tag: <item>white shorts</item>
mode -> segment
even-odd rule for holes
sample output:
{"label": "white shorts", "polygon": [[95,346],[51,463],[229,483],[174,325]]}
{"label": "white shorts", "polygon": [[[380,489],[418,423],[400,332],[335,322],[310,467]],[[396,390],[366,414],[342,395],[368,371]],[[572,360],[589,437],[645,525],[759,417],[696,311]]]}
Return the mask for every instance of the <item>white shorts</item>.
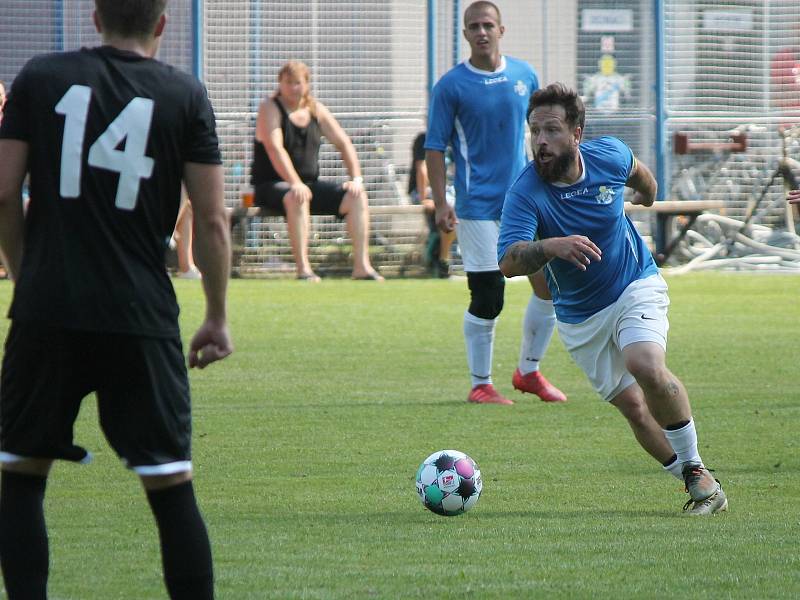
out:
{"label": "white shorts", "polygon": [[609,401],[636,381],[625,367],[622,351],[628,345],[638,342],[653,342],[658,344],[666,351],[668,324],[667,312],[669,301],[666,282],[660,274],[632,282],[615,302],[581,323],[573,324],[558,322],[559,336],[573,359],[587,376],[593,388],[604,400]]}
{"label": "white shorts", "polygon": [[498,271],[497,250],[500,222],[491,220],[459,220],[456,228],[459,247],[465,272],[477,272]]}

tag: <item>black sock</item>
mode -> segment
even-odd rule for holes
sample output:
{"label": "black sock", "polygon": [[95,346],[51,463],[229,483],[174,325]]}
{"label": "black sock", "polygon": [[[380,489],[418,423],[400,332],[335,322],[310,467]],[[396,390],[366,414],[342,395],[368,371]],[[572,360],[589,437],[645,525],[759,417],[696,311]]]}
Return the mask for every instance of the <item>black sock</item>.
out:
{"label": "black sock", "polygon": [[213,570],[210,544],[206,528],[196,502],[192,482],[187,482],[160,490],[147,492],[147,497],[156,520],[159,532],[165,581],[170,597],[174,600],[209,600],[213,598]]}
{"label": "black sock", "polygon": [[677,455],[673,454],[668,460],[663,462],[662,464],[665,468],[671,466],[677,459]]}
{"label": "black sock", "polygon": [[674,424],[668,425],[668,426],[664,428],[669,431],[673,431],[681,429],[687,425],[688,425],[690,421],[689,420],[685,420]]}
{"label": "black sock", "polygon": [[0,561],[6,590],[9,600],[46,600],[49,563],[49,551],[43,504],[47,478],[38,476],[5,471],[0,476]]}

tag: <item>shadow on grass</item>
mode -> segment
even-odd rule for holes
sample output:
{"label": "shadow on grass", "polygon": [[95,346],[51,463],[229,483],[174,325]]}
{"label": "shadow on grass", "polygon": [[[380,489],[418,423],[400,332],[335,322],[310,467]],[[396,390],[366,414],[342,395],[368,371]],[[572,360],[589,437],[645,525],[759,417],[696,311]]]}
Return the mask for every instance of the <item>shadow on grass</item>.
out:
{"label": "shadow on grass", "polygon": [[[383,524],[397,526],[422,525],[427,526],[447,526],[451,524],[494,521],[501,522],[505,525],[511,520],[515,519],[537,521],[579,520],[596,522],[597,520],[620,521],[673,518],[683,518],[681,511],[645,510],[622,509],[611,511],[599,511],[591,509],[558,511],[535,510],[527,511],[483,511],[478,509],[466,514],[448,517],[436,515],[427,511],[420,505],[420,510],[413,514],[399,511],[380,513],[302,513],[303,523],[317,522],[326,525],[370,525]],[[298,518],[298,513],[286,513],[287,520]],[[280,514],[271,514],[274,519],[281,521]]]}
{"label": "shadow on grass", "polygon": [[[334,404],[328,403],[306,403],[296,402],[291,404],[265,404],[259,407],[259,411],[270,410],[277,412],[294,411],[301,409],[333,411],[345,411],[355,408],[395,407],[399,409],[416,406],[422,407],[441,406],[447,406],[451,408],[462,406],[471,410],[515,410],[507,406],[478,404],[466,402],[466,392],[462,397],[448,397],[443,399],[410,401],[389,399],[372,401],[368,400],[360,402],[346,402],[338,401]],[[252,410],[250,403],[236,407],[234,404],[233,409]],[[217,412],[227,412],[231,410],[231,406],[217,407]],[[518,399],[515,403],[528,409],[528,403]],[[203,407],[205,411],[211,412],[214,408]]]}

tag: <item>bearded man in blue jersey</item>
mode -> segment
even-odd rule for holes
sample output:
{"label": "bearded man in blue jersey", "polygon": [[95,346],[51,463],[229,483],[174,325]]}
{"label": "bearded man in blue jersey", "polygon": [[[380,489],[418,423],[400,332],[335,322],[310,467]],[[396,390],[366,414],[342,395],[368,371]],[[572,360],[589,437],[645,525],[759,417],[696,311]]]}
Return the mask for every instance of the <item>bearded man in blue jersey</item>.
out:
{"label": "bearded man in blue jersey", "polygon": [[528,111],[534,160],[523,170],[506,195],[498,245],[498,263],[505,276],[526,275],[544,268],[553,298],[560,337],[577,364],[582,368],[596,391],[625,415],[640,445],[676,477],[684,480],[690,498],[684,507],[688,515],[708,515],[727,510],[728,501],[718,481],[707,471],[699,454],[696,432],[687,393],[682,383],[666,368],[667,310],[669,302],[667,287],[639,233],[624,213],[624,186],[636,190],[631,202],[649,207],[654,201],[658,185],[649,169],[635,158],[631,150],[617,138],[605,137],[581,143],[585,117],[585,107],[576,92],[560,84],[553,84],[532,94]]}
{"label": "bearded man in blue jersey", "polygon": [[[504,32],[499,9],[491,2],[479,1],[471,4],[465,11],[463,33],[470,45],[471,57],[447,72],[433,88],[425,144],[427,169],[436,211],[436,223],[446,233],[456,229],[471,299],[463,324],[472,388],[467,399],[474,403],[514,404],[493,387],[491,372],[496,321],[503,307],[505,282],[496,261],[496,245],[503,202],[508,187],[527,162],[525,150],[526,112],[529,96],[539,85],[536,73],[526,62],[500,54],[499,41]],[[564,402],[567,396],[546,380],[539,370],[539,363],[548,345],[555,326],[553,307],[543,274],[539,273],[530,277],[534,291],[525,314],[519,364],[512,378],[513,386],[520,391],[537,394],[545,402]],[[455,159],[456,207],[447,204],[444,152],[451,145]]]}

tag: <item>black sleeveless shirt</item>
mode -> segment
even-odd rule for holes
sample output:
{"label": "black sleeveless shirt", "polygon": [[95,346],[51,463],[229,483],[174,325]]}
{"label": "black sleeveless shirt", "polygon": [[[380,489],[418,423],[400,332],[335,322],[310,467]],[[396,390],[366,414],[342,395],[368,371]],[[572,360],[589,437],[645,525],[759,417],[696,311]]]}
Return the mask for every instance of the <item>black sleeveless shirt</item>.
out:
{"label": "black sleeveless shirt", "polygon": [[[281,126],[283,134],[283,143],[294,167],[303,182],[312,182],[317,180],[319,176],[319,153],[321,142],[321,130],[316,117],[312,116],[308,125],[304,128],[298,127],[292,123],[286,110],[278,99],[271,100],[276,104],[281,114]],[[251,170],[251,185],[258,185],[266,182],[283,180],[272,164],[262,142],[255,140]]]}

